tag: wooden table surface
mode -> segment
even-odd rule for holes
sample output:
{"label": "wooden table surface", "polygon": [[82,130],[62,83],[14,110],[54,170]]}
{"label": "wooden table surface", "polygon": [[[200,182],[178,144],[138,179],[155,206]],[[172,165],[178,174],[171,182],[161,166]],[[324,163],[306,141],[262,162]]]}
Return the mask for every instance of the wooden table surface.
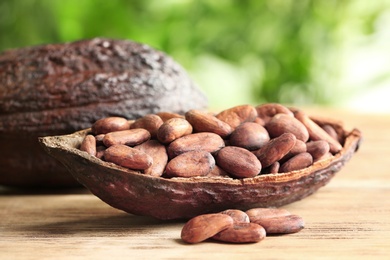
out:
{"label": "wooden table surface", "polygon": [[302,216],[307,224],[300,233],[287,235],[266,237],[263,241],[253,244],[227,244],[209,241],[194,245],[186,245],[179,239],[183,222],[173,221],[160,221],[151,218],[131,215],[110,207],[84,189],[53,191],[28,191],[0,188],[0,259],[194,259],[386,259],[390,259],[390,134],[390,114],[376,115],[326,109],[309,109],[309,114],[327,116],[344,121],[348,129],[355,127],[362,131],[364,139],[359,151],[331,181],[312,196],[284,207],[293,213]]}

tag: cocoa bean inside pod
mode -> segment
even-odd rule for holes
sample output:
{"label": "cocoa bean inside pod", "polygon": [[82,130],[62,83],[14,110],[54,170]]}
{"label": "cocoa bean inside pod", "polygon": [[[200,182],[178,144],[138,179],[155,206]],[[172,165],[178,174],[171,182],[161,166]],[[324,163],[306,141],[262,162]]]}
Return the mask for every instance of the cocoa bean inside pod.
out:
{"label": "cocoa bean inside pod", "polygon": [[[303,144],[296,145],[298,139],[293,133],[287,132],[271,139],[258,150],[251,151],[246,148],[231,146],[230,135],[224,137],[212,132],[198,132],[184,135],[168,143],[159,142],[158,138],[148,140],[159,143],[159,152],[150,152],[151,161],[143,164],[141,170],[108,162],[102,157],[95,156],[79,149],[86,136],[91,134],[90,128],[67,135],[40,137],[40,142],[47,152],[65,165],[77,180],[102,200],[114,207],[133,214],[150,216],[161,219],[188,219],[201,214],[220,212],[230,208],[245,210],[252,208],[277,207],[302,199],[314,193],[334,176],[352,156],[360,145],[361,133],[357,128],[347,132],[337,121],[329,119],[317,119],[310,116],[310,126],[312,130],[323,125],[329,125],[336,129],[341,141],[341,150],[329,152],[313,162],[311,155]],[[231,117],[227,112],[223,112],[225,120],[233,118],[232,122],[242,122],[233,128],[238,129],[249,120],[257,122],[247,106],[241,107],[231,109]],[[155,159],[160,162],[168,164],[174,162],[174,168],[158,166],[159,174],[150,174]],[[137,144],[134,149],[138,149],[144,144]],[[148,149],[140,149],[147,154]],[[311,134],[317,138],[322,135]],[[245,151],[240,156],[241,150]],[[156,159],[161,156],[162,160]]]}
{"label": "cocoa bean inside pod", "polygon": [[46,155],[38,141],[38,137],[70,134],[81,129],[89,128],[98,119],[109,117],[137,118],[144,115],[166,111],[173,114],[182,114],[191,109],[205,109],[208,105],[207,98],[190,78],[185,70],[168,55],[143,44],[128,40],[101,38],[95,38],[66,43],[50,44],[7,50],[0,54],[0,139],[2,146],[0,153],[0,185],[27,187],[52,187],[80,185],[60,162]]}

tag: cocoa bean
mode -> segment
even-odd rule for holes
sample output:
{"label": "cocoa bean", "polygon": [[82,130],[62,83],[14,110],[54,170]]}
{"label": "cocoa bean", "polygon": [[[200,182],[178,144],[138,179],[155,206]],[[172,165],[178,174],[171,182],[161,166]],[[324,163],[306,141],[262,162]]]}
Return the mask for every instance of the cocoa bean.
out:
{"label": "cocoa bean", "polygon": [[185,153],[181,154],[170,160],[166,166],[165,173],[167,177],[189,177],[204,176],[208,174],[212,170],[215,165],[215,160],[213,156],[209,152],[203,151],[190,151]]}
{"label": "cocoa bean", "polygon": [[107,117],[98,120],[92,125],[91,129],[93,134],[95,135],[104,134],[112,132],[126,130],[130,128],[130,124],[128,120],[124,118],[120,117]]}
{"label": "cocoa bean", "polygon": [[184,116],[176,113],[168,112],[159,112],[155,114],[160,117],[163,121],[164,122],[172,118],[184,118]]}
{"label": "cocoa bean", "polygon": [[163,123],[163,120],[157,115],[153,114],[149,114],[135,120],[130,126],[130,129],[141,128],[146,130],[150,132],[151,138],[156,138],[158,130]]}
{"label": "cocoa bean", "polygon": [[182,137],[177,139],[168,145],[168,152],[169,158],[173,158],[178,155],[187,152],[191,151],[200,150],[206,151],[212,153],[216,152],[225,146],[224,140],[218,135],[213,133],[201,132],[203,133],[196,133],[188,135]]}
{"label": "cocoa bean", "polygon": [[193,130],[193,128],[189,122],[183,118],[179,118],[175,117],[167,120],[160,126],[157,132],[157,139],[161,142],[165,144],[169,143],[183,136],[191,134]]}
{"label": "cocoa bean", "polygon": [[268,123],[271,119],[273,117],[277,114],[284,114],[288,115],[292,117],[294,116],[292,111],[291,111],[286,107],[280,104],[274,103],[269,103],[265,104],[262,104],[255,107],[256,110],[259,118],[261,119],[264,125]]}
{"label": "cocoa bean", "polygon": [[217,177],[226,178],[230,178],[229,174],[220,167],[218,165],[214,165],[216,166],[204,177]]}
{"label": "cocoa bean", "polygon": [[297,111],[295,114],[295,117],[304,124],[307,129],[309,133],[310,139],[313,141],[324,140],[328,142],[330,146],[330,151],[334,154],[340,151],[342,148],[341,144],[331,136],[322,128],[305,114],[301,111]]}
{"label": "cocoa bean", "polygon": [[254,154],[244,148],[232,146],[227,146],[218,151],[216,158],[216,164],[231,175],[237,178],[248,178],[253,177],[259,174],[262,167],[260,162]]}
{"label": "cocoa bean", "polygon": [[113,145],[106,149],[104,153],[104,157],[106,161],[111,162],[124,167],[135,170],[144,170],[150,167],[153,163],[153,159],[147,154],[137,149],[124,145],[118,144],[120,145]]}
{"label": "cocoa bean", "polygon": [[296,141],[296,136],[291,133],[285,133],[275,138],[270,140],[269,142],[259,149],[254,151],[253,152],[258,159],[261,163],[262,167],[265,168],[284,157],[293,147]]}
{"label": "cocoa bean", "polygon": [[183,227],[181,233],[181,239],[186,242],[192,244],[201,242],[211,237],[225,229],[233,226],[233,219],[229,216],[225,214],[220,214],[214,213],[216,214],[208,214],[200,215],[189,220]]}
{"label": "cocoa bean", "polygon": [[113,145],[121,144],[130,146],[134,146],[142,143],[150,139],[151,137],[150,133],[146,130],[141,128],[137,128],[135,129],[125,130],[107,133],[103,138],[103,142],[106,147],[109,147]]}
{"label": "cocoa bean", "polygon": [[323,140],[320,140],[316,141],[306,142],[307,152],[310,153],[312,156],[314,161],[322,157],[330,151],[330,148],[329,143]]}
{"label": "cocoa bean", "polygon": [[304,221],[300,216],[294,215],[285,215],[287,216],[283,216],[264,218],[260,218],[253,221],[251,219],[251,223],[255,223],[263,227],[265,230],[267,234],[287,234],[294,233],[298,232],[303,229],[305,225]]}
{"label": "cocoa bean", "polygon": [[302,169],[312,165],[313,161],[313,158],[310,153],[304,152],[306,153],[301,153],[294,156],[282,164],[281,165],[279,171],[280,172],[289,172]]}
{"label": "cocoa bean", "polygon": [[230,145],[235,146],[241,147],[250,150],[256,150],[260,148],[270,141],[270,137],[266,129],[262,126],[256,123],[252,122],[247,122],[238,126],[231,134],[229,139]]}
{"label": "cocoa bean", "polygon": [[152,165],[148,168],[144,170],[144,174],[153,176],[158,177],[162,176],[163,174],[168,161],[168,157],[165,146],[157,141],[158,140],[150,140],[141,144],[134,147],[134,148],[142,151],[152,157],[153,161]]}
{"label": "cocoa bean", "polygon": [[250,220],[250,222],[252,222],[256,223],[256,221],[260,219],[277,217],[286,216],[291,215],[291,214],[288,210],[279,208],[253,208],[246,211],[245,212],[248,216]]}
{"label": "cocoa bean", "polygon": [[92,135],[86,135],[84,139],[81,144],[79,149],[82,151],[84,151],[93,156],[96,156],[96,140],[94,136]]}
{"label": "cocoa bean", "polygon": [[235,224],[238,223],[249,223],[250,221],[249,216],[243,211],[236,209],[228,209],[221,212],[219,213],[224,214],[226,214],[230,216],[233,220]]}
{"label": "cocoa bean", "polygon": [[236,106],[222,111],[216,115],[217,118],[230,125],[232,127],[233,131],[236,127],[245,122],[252,122],[256,119],[257,115],[257,111],[256,110],[253,106],[247,105],[239,105],[241,106]]}
{"label": "cocoa bean", "polygon": [[232,129],[229,124],[226,123],[220,120],[213,115],[212,115],[208,113],[197,110],[191,110],[187,112],[186,111],[185,116],[186,120],[191,124],[194,130],[194,132],[211,132],[219,135],[223,138],[224,138],[228,136],[232,133]]}
{"label": "cocoa bean", "polygon": [[265,127],[268,131],[269,134],[271,138],[274,138],[279,136],[284,133],[291,133],[295,135],[297,139],[302,141],[304,142],[308,141],[309,137],[309,134],[307,129],[306,128],[300,121],[293,117],[286,114],[276,114],[265,126]]}
{"label": "cocoa bean", "polygon": [[261,226],[257,224],[253,223],[234,223],[232,227],[228,227],[228,228],[221,231],[212,237],[212,239],[224,242],[233,243],[254,243],[258,242],[262,240],[266,237],[266,233],[265,229]]}

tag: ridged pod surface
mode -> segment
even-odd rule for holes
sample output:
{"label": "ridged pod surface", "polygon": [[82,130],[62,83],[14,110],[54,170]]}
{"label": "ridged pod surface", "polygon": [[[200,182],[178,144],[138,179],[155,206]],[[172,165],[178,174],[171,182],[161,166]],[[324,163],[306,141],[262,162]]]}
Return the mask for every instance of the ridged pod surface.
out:
{"label": "ridged pod surface", "polygon": [[63,166],[48,156],[41,148],[37,140],[39,136],[69,134],[88,127],[98,119],[110,116],[119,116],[131,119],[150,113],[166,111],[182,114],[190,109],[207,109],[207,98],[191,80],[183,68],[167,55],[146,45],[127,40],[120,40],[101,38],[95,38],[68,43],[51,44],[8,50],[0,54],[0,141],[2,145],[0,152],[0,184],[16,186],[72,186],[77,183],[67,172]]}

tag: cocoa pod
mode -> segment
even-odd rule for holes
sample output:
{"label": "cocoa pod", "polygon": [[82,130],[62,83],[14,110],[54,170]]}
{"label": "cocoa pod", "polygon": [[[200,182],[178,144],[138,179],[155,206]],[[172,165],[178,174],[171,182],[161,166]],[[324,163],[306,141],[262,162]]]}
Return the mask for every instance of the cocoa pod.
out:
{"label": "cocoa pod", "polygon": [[181,233],[181,239],[186,242],[192,244],[201,242],[230,227],[233,226],[233,219],[229,216],[225,214],[205,214],[193,218],[188,221],[183,227]]}
{"label": "cocoa pod", "polygon": [[178,155],[186,152],[198,150],[208,151],[206,152],[214,153],[218,151],[225,146],[224,140],[218,135],[213,133],[204,132],[200,133],[196,133],[188,135],[182,137],[177,139],[168,145],[168,152],[169,158],[173,158]]}
{"label": "cocoa pod", "polygon": [[232,129],[229,124],[226,123],[220,120],[213,115],[210,114],[205,112],[202,112],[198,110],[191,110],[187,112],[186,111],[185,116],[186,120],[191,124],[195,132],[211,132],[219,135],[223,138],[224,138],[228,136],[232,133]]}
{"label": "cocoa pod", "polygon": [[256,123],[252,122],[247,122],[238,126],[231,134],[229,138],[230,145],[235,146],[241,147],[250,150],[256,150],[260,148],[270,141],[270,137],[266,129],[262,126]]}
{"label": "cocoa pod", "polygon": [[82,129],[89,128],[93,122],[101,118],[115,116],[129,118],[137,118],[146,114],[167,111],[181,114],[191,109],[205,109],[207,105],[207,98],[193,82],[183,68],[167,55],[146,45],[127,40],[120,40],[104,38],[95,38],[75,42],[43,45],[7,50],[0,54],[0,142],[3,146],[0,152],[0,184],[21,187],[67,187],[80,185],[60,162],[47,155],[40,145],[38,137],[69,134]]}
{"label": "cocoa pod", "polygon": [[192,125],[186,120],[183,118],[171,118],[166,121],[161,125],[157,131],[157,139],[161,142],[165,144],[169,143],[183,136],[188,135],[192,133],[193,129]]}
{"label": "cocoa pod", "polygon": [[204,176],[208,174],[212,170],[215,165],[215,160],[213,156],[209,152],[203,151],[188,151],[190,152],[183,153],[170,160],[166,166],[165,173],[167,177],[187,177]]}
{"label": "cocoa pod", "polygon": [[266,230],[261,226],[257,224],[253,223],[234,223],[232,227],[228,227],[228,228],[221,231],[212,237],[212,239],[224,242],[233,243],[254,243],[258,242],[262,240],[266,237]]}
{"label": "cocoa pod", "polygon": [[[292,133],[286,133],[271,140],[259,150],[252,151],[255,157],[260,150],[275,160],[260,174],[253,177],[238,180],[233,176],[229,177],[225,176],[210,177],[214,174],[219,175],[225,174],[218,165],[212,170],[202,177],[176,178],[153,177],[142,174],[146,170],[136,170],[126,169],[93,157],[78,149],[85,136],[92,132],[89,128],[70,135],[40,138],[40,141],[47,152],[65,164],[83,185],[89,188],[91,192],[110,205],[136,215],[147,215],[162,219],[190,218],[200,214],[215,212],[220,212],[228,208],[234,208],[245,209],[255,207],[278,207],[301,199],[312,194],[321,187],[325,185],[353,154],[359,146],[361,134],[357,129],[347,133],[336,121],[312,119],[320,126],[327,124],[332,125],[343,141],[343,148],[338,154],[300,170],[274,174],[266,174],[271,167],[285,162],[286,155],[296,147],[297,139]],[[191,151],[199,151],[208,152],[217,157],[222,148],[226,145],[230,145],[230,140],[223,140],[219,135],[207,132],[186,135],[166,145],[168,154],[171,148],[171,155],[167,156],[171,160],[180,154]],[[115,197],[111,194],[115,187]]]}
{"label": "cocoa pod", "polygon": [[293,147],[296,141],[296,136],[291,133],[285,133],[273,139],[272,139],[266,144],[258,150],[253,151],[254,155],[258,158],[261,163],[262,167],[265,168],[278,161],[284,157]]}
{"label": "cocoa pod", "polygon": [[256,119],[257,115],[257,111],[256,110],[253,106],[247,105],[239,105],[241,106],[236,106],[222,111],[216,115],[217,118],[231,126],[233,130],[238,126],[243,123],[246,122],[252,122]]}
{"label": "cocoa pod", "polygon": [[152,114],[148,114],[136,120],[131,124],[130,129],[141,128],[146,130],[150,133],[151,137],[152,138],[156,138],[158,130],[163,123],[163,121],[158,115]]}
{"label": "cocoa pod", "polygon": [[298,232],[303,229],[305,225],[304,221],[300,216],[294,215],[285,215],[287,216],[283,216],[264,218],[259,218],[253,221],[251,219],[251,223],[255,223],[263,227],[265,230],[267,234],[287,234],[294,233]]}
{"label": "cocoa pod", "polygon": [[144,170],[144,174],[157,177],[162,176],[163,174],[168,161],[168,157],[165,146],[157,141],[158,140],[150,140],[134,147],[136,149],[138,149],[149,155],[152,159],[153,161],[152,165],[148,168]]}
{"label": "cocoa pod", "polygon": [[309,138],[309,134],[307,129],[306,128],[300,121],[293,117],[286,114],[276,114],[265,126],[265,127],[268,131],[269,134],[271,138],[274,138],[279,136],[284,133],[291,133],[295,135],[297,139],[303,141],[303,142],[307,142]]}
{"label": "cocoa pod", "polygon": [[254,154],[244,148],[231,146],[227,146],[218,151],[216,158],[216,164],[231,175],[237,178],[248,178],[253,177],[259,174],[262,167],[260,162]]}
{"label": "cocoa pod", "polygon": [[122,145],[134,146],[142,143],[150,139],[151,137],[150,133],[146,130],[141,128],[125,130],[120,131],[112,132],[105,134],[104,139],[103,137],[103,142],[106,147],[109,147],[113,145],[124,144]]}
{"label": "cocoa pod", "polygon": [[305,153],[301,153],[294,156],[282,164],[281,165],[279,171],[280,172],[289,172],[302,169],[312,165],[313,161],[313,158],[310,153],[304,152]]}
{"label": "cocoa pod", "polygon": [[147,154],[137,149],[124,145],[118,144],[120,145],[113,145],[106,149],[104,153],[104,157],[106,161],[111,162],[124,167],[135,170],[144,170],[150,167],[153,163],[153,159]]}

